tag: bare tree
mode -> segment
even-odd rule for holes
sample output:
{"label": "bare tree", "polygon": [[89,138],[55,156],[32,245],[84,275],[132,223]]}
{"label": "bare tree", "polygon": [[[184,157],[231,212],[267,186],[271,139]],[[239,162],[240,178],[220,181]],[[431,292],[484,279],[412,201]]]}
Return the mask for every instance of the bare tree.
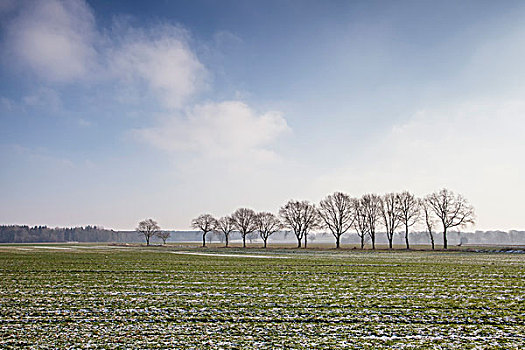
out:
{"label": "bare tree", "polygon": [[229,237],[232,231],[234,231],[235,227],[235,226],[234,222],[230,216],[224,216],[217,220],[216,230],[224,235],[225,241],[225,247],[228,247],[229,241]]}
{"label": "bare tree", "polygon": [[340,237],[352,227],[355,219],[350,196],[340,192],[336,192],[328,196],[320,202],[319,209],[319,215],[323,222],[324,226],[328,228],[336,240],[336,248],[340,248]]}
{"label": "bare tree", "polygon": [[442,189],[441,191],[430,194],[426,199],[430,207],[437,217],[441,220],[443,227],[443,245],[444,249],[448,249],[447,238],[447,229],[454,227],[463,227],[469,224],[474,224],[474,209],[465,198],[458,194],[458,195],[447,189]]}
{"label": "bare tree", "polygon": [[159,231],[156,236],[162,239],[164,245],[166,244],[166,240],[171,236],[171,233],[168,231]]}
{"label": "bare tree", "polygon": [[386,193],[381,199],[381,205],[380,209],[383,220],[385,226],[387,238],[389,243],[389,249],[393,249],[393,239],[395,231],[401,224],[401,223],[398,211],[398,196],[394,193]]}
{"label": "bare tree", "polygon": [[283,221],[284,225],[293,231],[297,239],[298,243],[297,247],[301,248],[301,241],[304,237],[304,247],[307,248],[307,237],[310,231],[318,227],[320,223],[319,215],[315,205],[307,201],[289,200],[279,211],[279,215]]}
{"label": "bare tree", "polygon": [[208,214],[203,214],[196,217],[198,218],[193,219],[191,224],[192,228],[201,230],[202,232],[202,241],[203,245],[201,246],[205,247],[206,243],[206,236],[207,234],[215,229],[217,222],[217,221],[212,215]]}
{"label": "bare tree", "polygon": [[435,225],[435,221],[433,217],[433,213],[429,204],[427,200],[425,199],[421,199],[420,202],[420,207],[421,207],[424,214],[426,229],[429,235],[429,237],[431,241],[432,250],[436,249],[435,248],[435,243],[433,233],[433,229]]}
{"label": "bare tree", "polygon": [[246,247],[246,237],[250,234],[257,230],[256,213],[252,209],[244,208],[239,208],[231,216],[234,223],[235,228],[239,231],[242,237],[243,241],[243,247]]}
{"label": "bare tree", "polygon": [[314,204],[307,201],[302,201],[304,217],[303,230],[304,248],[308,248],[307,247],[308,236],[311,231],[321,227],[321,219],[319,215],[319,211]]}
{"label": "bare tree", "polygon": [[156,221],[150,218],[139,222],[138,226],[136,229],[137,233],[143,234],[146,240],[147,246],[149,246],[151,237],[158,235],[160,231],[160,227]]}
{"label": "bare tree", "polygon": [[270,236],[274,233],[282,229],[282,224],[278,218],[274,214],[267,212],[262,212],[257,214],[257,221],[258,231],[260,236],[263,241],[264,248],[268,247],[267,246],[267,241]]}
{"label": "bare tree", "polygon": [[406,248],[410,250],[409,239],[409,228],[415,224],[419,220],[420,214],[420,201],[412,194],[407,191],[405,191],[397,195],[398,213],[400,221],[404,225],[405,229],[405,236]]}
{"label": "bare tree", "polygon": [[361,249],[364,249],[365,238],[369,233],[367,216],[366,215],[362,198],[353,198],[352,201],[355,220],[353,225],[355,230],[356,230],[357,234],[360,238],[360,243]]}
{"label": "bare tree", "polygon": [[376,226],[381,214],[381,197],[375,194],[365,194],[362,198],[362,204],[363,206],[368,228],[368,233],[371,239],[372,245],[372,249],[375,249],[376,231]]}
{"label": "bare tree", "polygon": [[302,217],[301,202],[294,200],[289,200],[285,205],[281,207],[279,211],[279,215],[283,221],[286,227],[290,229],[295,234],[297,241],[297,247],[300,249],[303,235],[303,231],[302,227],[303,223]]}

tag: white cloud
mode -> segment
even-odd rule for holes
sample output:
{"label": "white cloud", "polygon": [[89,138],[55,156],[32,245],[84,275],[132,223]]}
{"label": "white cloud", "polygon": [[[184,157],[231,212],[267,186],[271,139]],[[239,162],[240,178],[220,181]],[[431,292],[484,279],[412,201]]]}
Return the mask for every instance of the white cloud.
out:
{"label": "white cloud", "polygon": [[521,202],[525,195],[525,187],[522,182],[521,174],[525,173],[525,164],[516,159],[516,155],[525,154],[525,144],[522,140],[525,130],[523,119],[525,112],[525,102],[511,99],[479,101],[475,100],[455,105],[418,112],[407,122],[393,127],[390,133],[370,147],[350,166],[342,167],[318,179],[315,185],[316,194],[341,189],[357,194],[365,192],[384,192],[408,189],[422,195],[443,187],[447,187],[460,192],[468,198],[477,209],[479,220],[477,227],[484,229],[510,229],[522,226]]}
{"label": "white cloud", "polygon": [[206,73],[205,69],[189,46],[187,40],[187,33],[181,28],[169,25],[162,25],[148,31],[119,28],[115,31],[124,31],[123,35],[119,33],[120,38],[119,42],[109,53],[109,60],[113,73],[126,84],[132,83],[137,84],[143,83],[156,94],[163,105],[168,108],[180,108],[186,103],[188,99],[200,91],[204,84]]}
{"label": "white cloud", "polygon": [[16,63],[27,66],[40,77],[53,82],[68,82],[87,77],[96,60],[96,52],[94,45],[97,34],[95,28],[95,21],[92,11],[84,1],[78,0],[66,1],[51,0],[47,1],[32,1],[25,4],[17,16],[8,24],[7,39],[8,50],[14,57]]}
{"label": "white cloud", "polygon": [[405,163],[423,164],[434,173],[449,174],[453,168],[455,172],[469,173],[477,169],[484,169],[488,167],[515,164],[515,154],[525,151],[525,145],[520,138],[525,132],[525,124],[522,119],[525,114],[525,104],[522,100],[506,99],[499,100],[471,101],[443,108],[417,112],[410,121],[402,125],[394,127],[389,138],[391,144],[390,153],[400,155],[405,153]]}
{"label": "white cloud", "polygon": [[324,193],[339,189],[358,195],[365,192],[380,192],[410,190],[420,195],[446,187],[464,194],[476,208],[478,220],[476,227],[480,229],[521,229],[523,225],[523,199],[525,195],[525,185],[522,180],[525,169],[525,164],[518,158],[525,153],[523,138],[525,131],[525,108],[523,83],[525,50],[520,44],[525,36],[525,31],[521,22],[515,23],[506,19],[494,27],[478,42],[468,42],[471,49],[462,69],[448,79],[444,76],[441,88],[428,84],[428,97],[421,103],[425,108],[416,112],[405,122],[392,126],[389,132],[362,144],[349,164],[344,164],[319,177],[312,186],[312,192],[319,197]]}
{"label": "white cloud", "polygon": [[[129,105],[157,105],[172,116],[155,126],[134,131],[144,140],[161,149],[173,151],[186,151],[232,159],[241,155],[248,155],[263,159],[274,158],[275,154],[268,148],[277,136],[288,129],[287,123],[279,112],[269,112],[258,115],[245,104],[237,101],[228,101],[195,105],[195,99],[206,86],[208,72],[191,48],[190,34],[182,27],[165,23],[145,28],[135,27],[129,18],[116,18],[110,30],[104,32],[96,28],[94,15],[90,7],[82,0],[63,1],[52,0],[25,3],[8,25],[8,46],[17,59],[18,63],[28,67],[47,83],[84,83],[88,81],[103,86],[109,85],[115,89],[116,102]],[[45,107],[53,111],[59,109],[62,104],[58,92],[61,88],[51,84],[55,88],[43,87],[21,99],[25,106]],[[234,34],[227,32],[216,33],[216,39],[222,43],[241,41]]]}
{"label": "white cloud", "polygon": [[141,139],[161,149],[168,151],[189,151],[199,153],[203,155],[234,159],[247,156],[253,156],[259,159],[270,159],[275,156],[273,152],[267,148],[278,136],[289,130],[286,121],[279,112],[268,112],[258,116],[250,107],[240,101],[226,101],[218,103],[208,103],[195,106],[187,111],[185,118],[175,116],[169,118],[156,127],[135,130],[135,134]]}
{"label": "white cloud", "polygon": [[[414,120],[399,128],[394,129],[391,138],[396,140],[395,154],[397,159],[409,169],[420,167],[427,170],[414,172],[423,175],[428,184],[448,186],[455,188],[464,193],[477,208],[480,228],[510,229],[522,226],[521,202],[525,194],[525,188],[519,175],[525,173],[525,165],[517,159],[516,155],[525,154],[525,144],[522,140],[525,130],[523,119],[525,112],[525,104],[522,100],[504,99],[497,101],[475,101],[446,109],[422,113],[416,116]],[[411,176],[408,183],[422,182],[420,177]],[[424,183],[419,186],[424,187]]]}
{"label": "white cloud", "polygon": [[116,20],[111,30],[104,32],[97,30],[93,10],[82,0],[61,1],[57,0],[48,1],[31,1],[23,4],[13,18],[7,22],[7,35],[5,44],[11,63],[23,69],[27,68],[48,83],[68,83],[92,81],[97,80],[99,84],[120,82],[119,87],[125,90],[126,98],[120,98],[120,102],[134,104],[144,102],[143,96],[152,97],[166,108],[181,108],[205,86],[206,70],[190,47],[188,33],[181,27],[167,24],[154,26],[146,29],[134,27],[125,21]]}
{"label": "white cloud", "polygon": [[[134,114],[129,120],[115,119],[125,131],[132,122],[135,128],[131,133],[135,139],[146,143],[156,151],[167,152],[171,162],[157,163],[158,158],[141,152],[105,161],[113,153],[101,154],[103,167],[83,166],[60,159],[46,158],[48,152],[30,153],[22,150],[15,157],[26,160],[22,166],[39,171],[39,181],[32,186],[21,184],[14,193],[36,190],[64,193],[64,210],[43,211],[39,222],[60,222],[65,212],[80,223],[90,219],[84,203],[75,210],[69,199],[84,191],[93,208],[104,208],[96,212],[97,220],[103,217],[109,227],[117,221],[128,223],[153,208],[143,198],[155,198],[155,212],[162,212],[167,223],[173,220],[173,198],[184,198],[187,205],[176,213],[179,227],[186,227],[187,217],[202,209],[201,203],[190,198],[210,196],[215,208],[227,211],[241,204],[262,208],[270,201],[276,209],[290,192],[298,193],[305,174],[283,178],[284,167],[290,170],[274,150],[280,137],[291,130],[279,111],[256,111],[235,95],[233,101],[202,102],[202,94],[208,87],[210,73],[199,59],[194,48],[197,44],[183,27],[166,23],[144,27],[133,26],[133,19],[116,18],[110,28],[96,28],[93,12],[85,2],[52,0],[23,4],[9,16],[14,16],[6,25],[8,36],[4,44],[11,54],[7,58],[11,64],[34,74],[28,78],[33,89],[12,100],[6,97],[0,98],[0,106],[3,110],[24,109],[31,113],[61,110],[60,115],[67,115],[75,127],[91,127],[94,136],[103,124],[117,128],[114,121],[97,122],[97,109],[107,115],[113,112],[125,115]],[[227,50],[243,42],[233,34],[226,31],[214,35],[214,41],[206,47],[199,46],[205,56],[210,50]],[[132,168],[123,181],[121,174],[108,181],[106,168]],[[106,203],[121,203],[122,212],[108,211]],[[11,218],[22,212],[22,204],[10,207]],[[130,209],[128,203],[147,203]],[[151,120],[160,112],[165,117]],[[157,172],[143,171],[158,166]],[[106,199],[114,195],[113,202]],[[20,171],[28,175],[32,171]],[[144,113],[154,110],[156,114]]]}

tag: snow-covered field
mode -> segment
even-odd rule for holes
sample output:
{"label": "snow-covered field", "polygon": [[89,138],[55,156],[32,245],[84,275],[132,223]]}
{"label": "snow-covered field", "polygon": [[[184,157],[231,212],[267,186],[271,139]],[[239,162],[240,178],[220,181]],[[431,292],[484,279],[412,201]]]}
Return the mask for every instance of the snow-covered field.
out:
{"label": "snow-covered field", "polygon": [[251,249],[173,250],[161,248],[133,248],[109,249],[103,246],[86,248],[80,245],[61,248],[37,245],[0,248],[0,348],[161,348],[194,349],[273,349],[277,348],[316,349],[376,349],[381,348],[454,349],[525,349],[525,256],[521,254],[442,252],[365,252],[355,251],[307,253],[291,250],[267,251]]}

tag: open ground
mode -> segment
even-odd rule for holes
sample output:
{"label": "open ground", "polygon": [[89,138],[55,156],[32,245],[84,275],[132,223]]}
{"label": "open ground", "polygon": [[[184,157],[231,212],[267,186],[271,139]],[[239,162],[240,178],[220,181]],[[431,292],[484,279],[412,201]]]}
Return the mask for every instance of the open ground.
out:
{"label": "open ground", "polygon": [[267,250],[211,247],[204,249],[189,245],[157,247],[69,244],[0,245],[0,348],[174,348],[204,349],[279,348],[310,349],[348,348],[363,349],[391,348],[432,349],[519,349],[525,347],[525,254],[457,251],[372,251],[320,249],[302,250],[280,247]]}

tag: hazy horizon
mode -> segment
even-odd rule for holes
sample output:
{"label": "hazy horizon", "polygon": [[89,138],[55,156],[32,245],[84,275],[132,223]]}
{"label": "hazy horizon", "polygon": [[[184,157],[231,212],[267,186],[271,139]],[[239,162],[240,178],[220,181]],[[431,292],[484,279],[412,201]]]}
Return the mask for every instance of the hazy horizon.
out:
{"label": "hazy horizon", "polygon": [[466,197],[476,210],[476,224],[463,230],[524,230],[525,164],[520,160],[525,152],[525,65],[525,2],[519,1],[210,1],[26,1],[0,0],[0,156],[1,224],[44,225],[51,227],[97,225],[117,230],[133,230],[141,219],[153,217],[164,229],[189,230],[191,219],[205,212],[221,217],[242,206],[275,213],[289,198],[316,202],[339,190],[353,196],[408,190],[419,196],[447,188]]}

